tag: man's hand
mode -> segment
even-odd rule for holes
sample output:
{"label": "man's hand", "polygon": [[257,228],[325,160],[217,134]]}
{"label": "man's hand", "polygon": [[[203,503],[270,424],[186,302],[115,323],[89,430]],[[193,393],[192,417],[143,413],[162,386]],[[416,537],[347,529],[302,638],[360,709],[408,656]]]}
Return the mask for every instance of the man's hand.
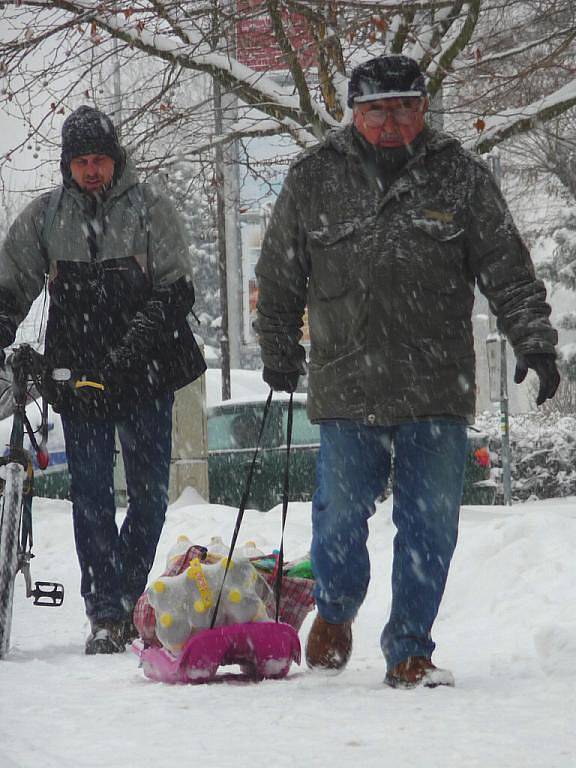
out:
{"label": "man's hand", "polygon": [[121,345],[107,354],[102,363],[102,375],[105,380],[112,388],[120,386],[125,382],[126,377],[134,366],[141,361],[140,358],[131,353]]}
{"label": "man's hand", "polygon": [[555,394],[560,382],[560,375],[556,363],[555,355],[550,353],[530,353],[517,358],[516,368],[514,378],[514,382],[518,384],[522,382],[525,378],[529,369],[533,369],[538,375],[540,384],[536,402],[537,406],[542,405],[547,399],[551,399]]}
{"label": "man's hand", "polygon": [[283,392],[292,393],[296,390],[299,378],[301,374],[297,371],[290,371],[286,372],[274,371],[264,366],[263,373],[263,381],[269,385],[271,389],[277,392]]}

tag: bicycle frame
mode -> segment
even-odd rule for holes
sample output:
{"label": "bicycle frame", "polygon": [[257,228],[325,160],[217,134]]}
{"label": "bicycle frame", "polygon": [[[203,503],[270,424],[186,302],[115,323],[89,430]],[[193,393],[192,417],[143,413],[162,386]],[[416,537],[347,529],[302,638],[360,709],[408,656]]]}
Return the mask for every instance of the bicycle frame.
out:
{"label": "bicycle frame", "polygon": [[26,581],[26,597],[34,597],[34,605],[57,606],[62,604],[65,590],[61,584],[50,582],[36,582],[33,590],[29,565],[32,558],[32,522],[33,470],[32,458],[24,448],[24,436],[26,432],[36,453],[39,466],[45,468],[48,462],[46,447],[47,425],[47,405],[43,404],[42,417],[41,441],[39,445],[26,415],[27,390],[29,378],[35,380],[42,375],[43,359],[25,344],[14,354],[12,367],[14,375],[13,388],[14,411],[8,456],[0,462],[6,466],[5,486],[0,509],[0,659],[8,652],[10,637],[15,576],[21,570]]}

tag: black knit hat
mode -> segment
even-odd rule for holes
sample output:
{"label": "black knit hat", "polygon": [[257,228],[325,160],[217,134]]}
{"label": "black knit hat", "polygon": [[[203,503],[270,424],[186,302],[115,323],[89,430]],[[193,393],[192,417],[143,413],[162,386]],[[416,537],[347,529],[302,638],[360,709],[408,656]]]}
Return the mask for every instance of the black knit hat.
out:
{"label": "black knit hat", "polygon": [[370,60],[358,66],[352,71],[348,89],[348,106],[352,107],[354,103],[397,97],[423,97],[427,95],[424,76],[415,60],[403,55],[384,55]]}
{"label": "black knit hat", "polygon": [[116,162],[115,176],[118,177],[118,171],[124,167],[125,161],[125,154],[119,142],[116,130],[110,118],[102,112],[87,105],[83,105],[70,114],[64,122],[62,128],[61,167],[62,173],[65,179],[70,177],[70,162],[73,158],[89,154],[102,154],[110,157]]}

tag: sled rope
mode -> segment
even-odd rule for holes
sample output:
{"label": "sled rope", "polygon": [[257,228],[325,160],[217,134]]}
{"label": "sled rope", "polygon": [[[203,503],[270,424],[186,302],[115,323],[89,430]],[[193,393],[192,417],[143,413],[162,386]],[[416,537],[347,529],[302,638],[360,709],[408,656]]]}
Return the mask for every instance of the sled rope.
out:
{"label": "sled rope", "polygon": [[[273,392],[271,388],[266,402],[256,446],[241,499],[228,555],[225,566],[224,574],[217,598],[211,621],[210,628],[214,628],[226,578],[237,540],[250,492],[255,466],[270,408]],[[282,506],[282,518],[281,537],[274,584],[274,592],[276,603],[276,610],[275,621],[279,622],[279,615],[282,581],[283,559],[283,544],[284,532],[287,515],[289,491],[289,462],[292,434],[293,412],[293,395],[291,392],[288,407],[287,432],[287,449],[285,467]]]}
{"label": "sled rope", "polygon": [[290,393],[288,409],[287,427],[286,456],[284,475],[282,506],[282,513],[281,534],[279,552],[276,567],[276,577],[274,583],[274,590],[276,605],[275,621],[279,622],[279,617],[282,583],[282,579],[284,558],[283,541],[288,508],[289,486],[289,465],[292,433],[293,411],[293,393]]}

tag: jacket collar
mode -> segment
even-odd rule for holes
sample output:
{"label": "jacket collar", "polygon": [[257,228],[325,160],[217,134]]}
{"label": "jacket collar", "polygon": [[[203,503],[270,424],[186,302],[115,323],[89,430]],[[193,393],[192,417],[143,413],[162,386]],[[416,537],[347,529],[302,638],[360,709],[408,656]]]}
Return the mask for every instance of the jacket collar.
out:
{"label": "jacket collar", "polygon": [[[430,156],[442,151],[451,146],[458,146],[458,141],[447,134],[436,131],[426,126],[422,135],[423,140],[419,142],[415,153],[399,171],[397,176],[389,189],[379,201],[378,207],[380,211],[393,198],[401,196],[415,187],[427,184],[430,172],[425,161]],[[324,145],[333,149],[341,155],[356,168],[362,169],[362,160],[358,144],[353,135],[353,127],[349,125],[343,128],[334,130],[329,133]]]}

